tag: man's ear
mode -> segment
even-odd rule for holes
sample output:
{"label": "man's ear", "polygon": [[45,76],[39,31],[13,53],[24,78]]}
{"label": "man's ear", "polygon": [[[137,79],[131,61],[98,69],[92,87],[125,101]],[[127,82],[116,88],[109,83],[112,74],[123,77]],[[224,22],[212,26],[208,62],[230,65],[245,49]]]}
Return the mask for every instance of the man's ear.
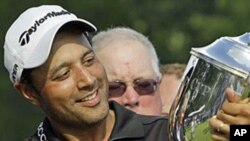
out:
{"label": "man's ear", "polygon": [[29,86],[28,84],[21,83],[17,83],[13,85],[15,86],[14,87],[18,90],[20,95],[33,104],[33,105],[40,106],[39,96],[34,89]]}

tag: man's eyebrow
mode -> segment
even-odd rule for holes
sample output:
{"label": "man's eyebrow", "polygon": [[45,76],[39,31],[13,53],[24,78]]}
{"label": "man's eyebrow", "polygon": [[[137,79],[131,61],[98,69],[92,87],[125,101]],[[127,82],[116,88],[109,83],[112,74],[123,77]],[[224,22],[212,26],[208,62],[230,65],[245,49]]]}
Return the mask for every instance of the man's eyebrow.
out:
{"label": "man's eyebrow", "polygon": [[[64,67],[68,66],[71,64],[68,62],[64,62],[62,63],[57,66],[53,68],[49,71],[49,76],[51,76]],[[84,53],[81,57],[81,59],[85,57],[87,55],[94,52],[92,51],[94,50],[89,50],[85,52]]]}

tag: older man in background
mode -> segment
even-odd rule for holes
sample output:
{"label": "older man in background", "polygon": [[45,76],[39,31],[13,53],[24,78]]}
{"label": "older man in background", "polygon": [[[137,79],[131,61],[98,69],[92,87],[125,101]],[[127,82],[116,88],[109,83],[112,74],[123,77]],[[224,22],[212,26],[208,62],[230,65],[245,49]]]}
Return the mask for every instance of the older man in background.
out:
{"label": "older man in background", "polygon": [[159,83],[161,78],[161,74],[159,68],[158,58],[155,51],[154,47],[150,41],[143,35],[129,28],[121,27],[115,28],[106,30],[108,31],[103,31],[93,37],[93,47],[95,51],[97,56],[104,66],[106,70],[109,82],[109,100],[114,100],[116,101],[128,109],[140,114],[149,115],[161,115],[162,106],[162,102],[161,97],[159,91]]}

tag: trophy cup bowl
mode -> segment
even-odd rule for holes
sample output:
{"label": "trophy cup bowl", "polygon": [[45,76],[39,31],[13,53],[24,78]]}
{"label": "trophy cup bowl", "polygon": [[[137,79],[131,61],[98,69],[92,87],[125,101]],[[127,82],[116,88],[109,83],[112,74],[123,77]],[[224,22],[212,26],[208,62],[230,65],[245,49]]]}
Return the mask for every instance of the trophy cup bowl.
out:
{"label": "trophy cup bowl", "polygon": [[211,141],[210,133],[210,129],[208,124],[208,120],[217,113],[223,103],[226,99],[225,90],[227,87],[231,87],[237,92],[241,94],[241,98],[249,97],[250,89],[250,81],[249,77],[250,67],[250,32],[237,37],[222,37],[207,46],[198,48],[192,48],[190,52],[191,56],[185,70],[178,89],[176,98],[171,107],[169,118],[169,137],[171,141]]}

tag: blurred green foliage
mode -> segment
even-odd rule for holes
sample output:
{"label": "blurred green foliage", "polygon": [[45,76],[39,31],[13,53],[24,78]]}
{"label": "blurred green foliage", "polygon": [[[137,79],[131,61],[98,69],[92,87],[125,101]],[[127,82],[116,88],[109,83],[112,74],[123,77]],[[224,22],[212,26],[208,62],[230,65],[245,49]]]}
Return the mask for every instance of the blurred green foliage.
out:
{"label": "blurred green foliage", "polygon": [[[76,0],[72,1],[60,0],[0,0],[0,43],[4,45],[4,37],[8,28],[21,12],[32,6],[37,6],[43,4],[57,4],[74,13],[79,17],[89,20],[96,25],[99,31],[114,26],[127,26],[141,32],[149,38],[155,46],[160,59],[161,63],[167,63],[174,62],[187,63],[190,56],[189,52],[192,47],[200,47],[208,45],[216,39],[222,36],[237,36],[250,31],[250,18],[249,9],[250,1],[240,0],[192,0],[107,0],[103,1],[99,0]],[[0,82],[0,114],[0,141],[8,141],[23,140],[23,138],[33,133],[39,123],[43,118],[43,114],[38,108],[34,107],[17,94],[8,78],[8,74],[3,65],[3,49],[0,50],[1,55],[0,60],[1,69],[0,73],[1,77]]]}

